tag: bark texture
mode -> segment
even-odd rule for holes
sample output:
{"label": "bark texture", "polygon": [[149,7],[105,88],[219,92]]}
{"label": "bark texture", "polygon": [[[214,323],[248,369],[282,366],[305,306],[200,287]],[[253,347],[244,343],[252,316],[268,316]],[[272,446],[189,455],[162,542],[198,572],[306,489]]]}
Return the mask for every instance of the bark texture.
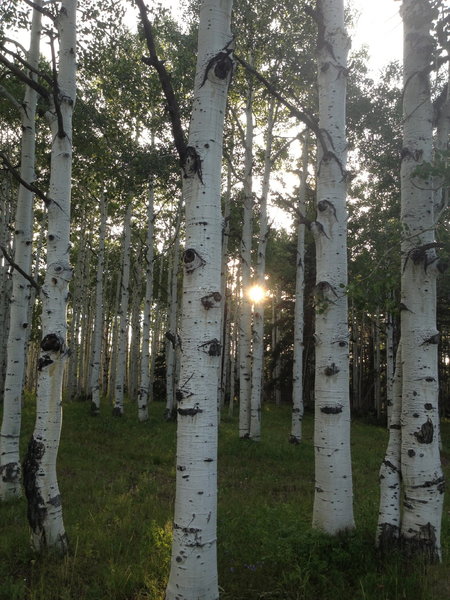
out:
{"label": "bark texture", "polygon": [[[29,320],[28,320],[31,295],[31,284],[16,270],[12,271],[12,289],[7,347],[6,371],[4,382],[3,407],[3,417],[0,435],[0,500],[10,500],[21,496],[21,471],[19,449],[21,422],[22,393],[25,373],[25,354],[28,337]],[[25,273],[30,274],[32,257],[33,221],[33,208],[34,194],[24,186],[20,184],[15,219],[15,242],[14,261]],[[21,178],[30,185],[35,179],[35,119],[37,100],[37,92],[27,85],[23,103],[21,107],[22,138],[21,147]],[[33,9],[29,51],[27,59],[31,67],[38,68],[41,27],[41,12],[37,9]],[[36,79],[36,74],[30,73],[31,78]],[[41,6],[42,2],[38,1],[37,6]]]}
{"label": "bark texture", "polygon": [[53,548],[62,553],[67,552],[68,544],[62,517],[62,508],[56,473],[56,463],[62,420],[62,383],[64,370],[68,356],[66,307],[68,299],[68,285],[73,273],[69,262],[70,242],[70,211],[72,155],[72,114],[75,101],[76,4],[76,0],[63,0],[57,19],[59,34],[59,64],[55,102],[48,115],[52,136],[51,166],[48,209],[47,269],[41,294],[42,300],[42,336],[38,370],[36,424],[24,462],[24,483],[28,504],[28,517],[32,532],[32,543],[36,550],[42,551],[47,548]]}
{"label": "bark texture", "polygon": [[[294,327],[293,373],[292,414],[290,443],[299,444],[302,437],[302,423],[304,411],[303,394],[303,351],[304,317],[304,287],[305,283],[304,260],[305,234],[305,225],[300,217],[298,224],[297,235],[296,272],[296,279]],[[302,160],[298,197],[298,215],[304,215],[306,207],[306,188],[308,163],[309,135],[307,132],[303,143]]]}
{"label": "bark texture", "polygon": [[184,161],[184,193],[186,209],[186,245],[183,255],[184,272],[181,332],[181,368],[177,400],[178,423],[177,436],[177,479],[171,568],[166,594],[166,600],[218,600],[216,523],[217,497],[217,392],[221,353],[220,340],[221,310],[221,246],[218,242],[222,234],[221,198],[221,169],[224,117],[228,87],[232,66],[229,47],[232,42],[230,30],[232,0],[205,0],[201,3],[196,74],[193,106],[188,146],[193,149],[189,156],[197,156],[195,163]]}
{"label": "bark texture", "polygon": [[441,555],[440,537],[443,502],[444,480],[440,462],[439,441],[438,386],[437,351],[438,333],[436,327],[436,279],[441,267],[436,252],[434,203],[432,181],[417,177],[416,170],[424,161],[431,162],[433,113],[430,95],[429,66],[432,59],[433,41],[429,31],[434,14],[429,1],[404,0],[401,9],[404,26],[403,144],[401,168],[402,275],[401,280],[401,304],[402,374],[402,420],[401,465],[403,481],[403,510],[401,530],[402,543],[410,553],[424,553],[431,560],[439,560]]}
{"label": "bark texture", "polygon": [[347,279],[347,263],[346,162],[345,109],[346,92],[348,39],[344,25],[344,9],[342,0],[318,0],[316,14],[319,34],[318,39],[319,128],[324,134],[327,147],[319,146],[317,174],[317,220],[311,224],[316,246],[316,277],[315,296],[316,318],[315,427],[314,435],[315,455],[315,492],[313,516],[313,526],[331,534],[354,527],[352,499],[352,482],[350,442],[349,360],[348,307],[346,291]]}

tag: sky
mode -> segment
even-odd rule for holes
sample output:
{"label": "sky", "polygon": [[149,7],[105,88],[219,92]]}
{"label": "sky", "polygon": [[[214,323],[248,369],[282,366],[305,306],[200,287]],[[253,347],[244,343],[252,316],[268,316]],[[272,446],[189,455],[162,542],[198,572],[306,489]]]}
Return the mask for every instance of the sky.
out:
{"label": "sky", "polygon": [[354,31],[350,32],[352,39],[352,48],[357,49],[367,44],[370,54],[369,66],[375,76],[389,61],[402,59],[402,24],[399,12],[401,4],[398,0],[349,0],[348,4],[351,3],[360,14]]}

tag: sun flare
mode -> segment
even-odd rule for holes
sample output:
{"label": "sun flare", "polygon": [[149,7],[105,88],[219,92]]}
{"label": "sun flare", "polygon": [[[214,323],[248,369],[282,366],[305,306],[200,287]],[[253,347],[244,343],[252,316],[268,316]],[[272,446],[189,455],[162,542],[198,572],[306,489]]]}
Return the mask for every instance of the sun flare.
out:
{"label": "sun flare", "polygon": [[251,301],[253,304],[257,304],[261,303],[264,299],[266,295],[266,290],[262,286],[256,285],[254,285],[248,289],[248,296]]}

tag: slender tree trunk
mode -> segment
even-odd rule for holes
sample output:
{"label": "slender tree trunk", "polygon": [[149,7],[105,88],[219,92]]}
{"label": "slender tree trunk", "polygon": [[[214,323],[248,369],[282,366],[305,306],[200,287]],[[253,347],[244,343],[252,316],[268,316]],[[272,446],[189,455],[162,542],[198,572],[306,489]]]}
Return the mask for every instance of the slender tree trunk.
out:
{"label": "slender tree trunk", "polygon": [[222,324],[221,330],[222,334],[221,342],[223,347],[220,382],[219,393],[219,404],[221,410],[224,405],[228,381],[229,363],[230,356],[229,349],[229,334],[230,308],[229,295],[227,290],[228,270],[228,247],[230,228],[231,197],[232,177],[232,172],[231,165],[228,165],[226,190],[224,196],[224,220],[222,240],[221,284],[221,294],[224,301],[222,304],[222,314],[221,318]]}
{"label": "slender tree trunk", "polygon": [[[0,500],[10,500],[21,496],[21,471],[19,450],[21,419],[22,394],[25,372],[25,354],[28,337],[31,284],[15,269],[12,273],[12,295],[10,307],[10,318],[7,345],[7,358],[3,400],[3,417],[0,438]],[[20,184],[18,196],[15,223],[15,244],[14,261],[25,273],[30,274],[31,270],[33,230],[33,204],[34,194]],[[32,183],[35,178],[35,117],[37,101],[37,92],[27,85],[21,112],[22,131],[21,154],[21,178],[28,183]],[[29,64],[37,70],[39,59],[39,52],[41,29],[41,12],[34,8],[33,13],[30,38],[30,46],[27,59]],[[36,5],[41,6],[41,0]]]}
{"label": "slender tree trunk", "polygon": [[166,348],[166,399],[165,420],[171,420],[175,418],[175,394],[177,375],[177,349],[179,344],[177,323],[178,319],[178,288],[180,253],[180,241],[179,237],[181,220],[181,215],[182,207],[180,202],[177,212],[174,243],[172,257],[172,267],[170,271],[169,283],[170,287],[170,301],[168,319],[168,330],[166,334],[167,341]]}
{"label": "slender tree trunk", "polygon": [[193,108],[188,142],[189,154],[195,156],[197,168],[193,169],[184,161],[184,191],[186,210],[186,247],[183,255],[184,271],[181,340],[182,359],[179,388],[177,392],[178,408],[177,449],[177,478],[171,567],[165,600],[218,600],[216,523],[217,499],[217,393],[221,354],[220,342],[221,308],[220,280],[221,266],[221,244],[216,242],[221,239],[222,230],[221,203],[221,173],[223,126],[228,86],[232,64],[227,50],[232,42],[230,27],[232,0],[205,0],[201,3],[196,75]]}
{"label": "slender tree trunk", "polygon": [[253,102],[253,93],[252,84],[249,79],[247,95],[246,116],[245,152],[244,167],[244,209],[242,234],[240,251],[241,267],[241,294],[239,324],[240,331],[239,338],[239,369],[240,375],[239,396],[240,400],[239,419],[239,437],[248,439],[250,432],[251,368],[251,328],[252,308],[248,294],[251,278],[252,221],[253,202],[252,181],[253,153],[253,116],[252,112]]}
{"label": "slender tree trunk", "polygon": [[[254,441],[259,441],[261,433],[261,405],[263,386],[264,342],[264,297],[260,303],[255,303],[253,314],[253,343],[252,354],[253,358],[252,369],[250,415],[250,432],[249,437]],[[262,289],[265,289],[265,265],[267,241],[269,233],[267,213],[267,202],[270,186],[270,177],[272,166],[271,154],[273,141],[273,134],[275,106],[275,100],[271,97],[267,120],[266,143],[263,178],[260,205],[260,225],[254,283]]]}
{"label": "slender tree trunk", "polygon": [[436,279],[441,266],[436,254],[435,229],[432,182],[415,176],[415,169],[424,161],[432,162],[432,123],[433,111],[430,99],[429,67],[431,63],[433,46],[430,30],[433,13],[429,0],[404,0],[402,6],[404,29],[403,146],[401,169],[401,218],[403,234],[402,247],[401,303],[404,308],[401,312],[402,366],[402,438],[401,459],[404,496],[401,535],[406,550],[411,553],[424,553],[429,560],[439,560],[441,556],[440,538],[444,483],[440,460],[439,441],[437,348],[439,334],[436,328]]}
{"label": "slender tree trunk", "polygon": [[148,420],[148,405],[151,397],[150,390],[150,382],[154,381],[150,377],[150,322],[153,299],[153,268],[154,252],[153,248],[154,228],[154,196],[153,181],[150,181],[149,186],[147,210],[146,264],[145,268],[146,280],[142,329],[141,365],[140,378],[140,384],[138,394],[138,417],[141,422]]}
{"label": "slender tree trunk", "polygon": [[279,338],[278,318],[277,309],[280,299],[280,294],[277,286],[274,291],[274,295],[272,301],[272,352],[274,355],[274,366],[272,376],[274,380],[274,397],[276,406],[280,406],[281,402],[281,387],[280,383],[281,363],[281,357],[278,346]]}
{"label": "slender tree trunk", "polygon": [[[10,266],[4,257],[3,252],[0,251],[0,381],[5,381],[6,370],[7,348],[8,335],[10,316],[9,312],[12,289],[10,275]],[[14,204],[11,181],[12,176],[8,173],[3,176],[1,189],[0,220],[0,245],[5,248],[10,256],[13,254],[14,250],[11,246],[10,233],[12,229],[12,215]],[[0,388],[0,393],[3,397],[3,384]]]}
{"label": "slender tree trunk", "polygon": [[131,219],[132,205],[130,200],[126,210],[124,225],[122,273],[120,288],[121,289],[119,315],[117,350],[115,364],[114,403],[113,412],[114,416],[122,416],[124,411],[124,394],[126,363],[126,358],[128,343],[128,316],[129,290],[131,242]]}
{"label": "slender tree trunk", "polygon": [[380,505],[376,538],[376,544],[381,550],[386,551],[392,550],[398,542],[401,522],[400,506],[401,494],[401,466],[400,462],[401,430],[402,382],[402,353],[400,344],[397,349],[396,366],[392,388],[392,404],[390,412],[390,419],[388,424],[389,432],[389,439],[385,457],[381,465],[379,474],[380,484]]}
{"label": "slender tree trunk", "polygon": [[62,378],[68,355],[66,342],[67,330],[66,306],[68,298],[68,284],[72,276],[72,269],[69,263],[69,250],[72,149],[72,116],[75,100],[76,4],[76,0],[62,0],[57,20],[60,37],[59,46],[59,70],[57,78],[58,93],[57,104],[49,114],[53,142],[52,147],[49,196],[52,200],[48,204],[47,270],[42,291],[42,330],[41,353],[38,363],[37,407],[35,428],[29,444],[24,463],[24,483],[28,504],[28,518],[32,531],[32,545],[39,551],[52,547],[63,554],[68,550],[68,543],[63,523],[61,502],[56,473],[56,463],[62,420]]}
{"label": "slender tree trunk", "polygon": [[141,308],[143,297],[143,283],[141,266],[135,262],[134,268],[134,272],[132,288],[133,291],[131,303],[131,316],[130,320],[131,330],[131,336],[129,348],[128,363],[128,396],[133,399],[137,397],[139,386],[140,362],[141,330]]}
{"label": "slender tree trunk", "polygon": [[345,31],[343,0],[319,0],[317,4],[317,17],[319,25],[318,59],[319,127],[325,134],[327,150],[319,146],[318,159],[317,202],[317,220],[311,225],[316,242],[316,284],[315,288],[316,318],[315,427],[314,435],[316,480],[313,519],[313,526],[331,534],[354,527],[350,439],[349,364],[349,346],[347,296],[345,290],[347,283],[347,263],[346,165],[345,110],[347,61],[349,39]]}
{"label": "slender tree trunk", "polygon": [[375,323],[373,323],[373,359],[374,381],[374,406],[377,419],[378,421],[381,417],[381,392],[380,369],[380,360],[381,356],[380,351],[380,320],[379,309],[377,306],[376,313]]}
{"label": "slender tree trunk", "polygon": [[[295,308],[294,321],[293,379],[292,414],[290,442],[296,444],[300,443],[302,436],[302,423],[304,411],[303,394],[303,358],[304,316],[304,291],[305,281],[304,262],[305,224],[299,218],[297,233],[296,274]],[[309,135],[307,131],[303,144],[299,188],[298,197],[298,213],[304,216],[306,208],[306,186],[308,170]]]}
{"label": "slender tree trunk", "polygon": [[99,239],[98,254],[96,276],[95,309],[94,327],[92,349],[90,380],[91,410],[93,415],[98,415],[100,410],[100,378],[101,356],[103,329],[104,310],[103,287],[103,274],[105,262],[105,246],[107,215],[105,198],[102,192],[100,199],[100,216]]}
{"label": "slender tree trunk", "polygon": [[394,322],[392,313],[388,312],[386,319],[386,403],[387,425],[389,427],[391,416],[391,412],[393,404],[393,394],[394,372]]}

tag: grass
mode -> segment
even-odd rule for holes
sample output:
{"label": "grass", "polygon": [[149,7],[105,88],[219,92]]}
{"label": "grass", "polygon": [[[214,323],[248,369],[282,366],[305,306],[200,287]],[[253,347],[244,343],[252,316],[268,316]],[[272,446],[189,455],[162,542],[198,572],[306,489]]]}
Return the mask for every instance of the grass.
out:
{"label": "grass", "polygon": [[[353,424],[352,445],[354,477],[356,531],[333,539],[310,528],[313,498],[312,417],[307,415],[304,424],[304,441],[299,447],[288,444],[290,415],[288,407],[264,407],[262,441],[258,444],[237,439],[237,420],[225,418],[220,435],[218,543],[221,600],[334,600],[340,596],[348,600],[450,600],[450,502],[446,501],[443,525],[443,564],[428,567],[417,562],[412,564],[396,554],[384,560],[374,552],[373,542],[378,510],[378,468],[385,449],[387,435],[384,429],[358,421]],[[71,544],[70,555],[60,560],[50,556],[37,557],[30,549],[25,500],[0,506],[0,600],[162,600],[169,569],[175,471],[175,424],[162,422],[163,405],[153,404],[150,422],[138,424],[135,407],[128,405],[123,419],[114,418],[105,408],[99,418],[90,417],[88,403],[66,404],[58,468],[65,524]],[[32,403],[29,399],[24,411],[23,440],[25,446],[32,429],[34,419]],[[450,423],[443,423],[444,462],[448,477]]]}

